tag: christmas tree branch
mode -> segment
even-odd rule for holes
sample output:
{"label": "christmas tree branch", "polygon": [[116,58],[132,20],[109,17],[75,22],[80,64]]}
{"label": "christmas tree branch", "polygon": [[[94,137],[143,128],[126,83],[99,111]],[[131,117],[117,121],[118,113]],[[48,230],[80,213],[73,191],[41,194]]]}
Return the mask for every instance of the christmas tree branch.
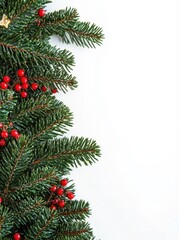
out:
{"label": "christmas tree branch", "polygon": [[[11,19],[11,21],[14,21],[18,16],[19,18],[19,15],[23,14],[26,10],[27,12],[28,7],[29,9],[31,5],[32,4],[37,0],[28,0],[30,1],[26,2],[27,3],[20,6],[19,4],[16,6],[19,6],[18,13],[16,8],[16,15],[14,15]],[[14,11],[15,9],[15,4],[13,7]],[[12,2],[11,5],[12,7]]]}
{"label": "christmas tree branch", "polygon": [[37,240],[46,239],[51,239],[55,232],[59,221],[58,213],[47,208],[46,208],[44,212],[38,218],[38,220],[35,225],[33,225],[29,226],[29,228],[26,234],[28,240],[29,239],[33,239]]}
{"label": "christmas tree branch", "polygon": [[16,204],[16,211],[14,212],[15,220],[16,227],[18,227],[23,223],[24,225],[31,222],[31,219],[37,219],[39,215],[43,212],[45,207],[45,203],[43,199],[38,197],[35,197],[34,199],[30,197],[27,197],[29,198],[19,202],[21,203]]}
{"label": "christmas tree branch", "polygon": [[49,36],[54,35],[58,35],[63,42],[68,43],[74,43],[79,46],[95,47],[95,45],[99,45],[103,42],[104,37],[102,29],[94,24],[90,24],[89,22],[83,22],[79,21],[79,16],[76,10],[76,9],[71,8],[67,8],[64,10],[57,11],[47,14],[43,19],[39,20],[38,24],[35,22],[33,26],[34,27],[30,27],[26,30],[29,35],[29,38],[36,39],[48,39]]}
{"label": "christmas tree branch", "polygon": [[21,148],[19,153],[14,163],[14,165],[9,176],[9,178],[7,182],[4,190],[4,194],[5,196],[7,195],[9,190],[9,186],[14,176],[15,172],[15,171],[19,162],[21,158],[23,153],[26,146],[26,141],[22,146],[22,148]]}
{"label": "christmas tree branch", "polygon": [[11,197],[14,199],[20,199],[21,196],[29,196],[29,194],[34,194],[32,193],[38,190],[41,191],[41,196],[42,194],[47,192],[51,184],[52,184],[57,181],[57,176],[58,178],[59,174],[57,170],[53,168],[49,168],[43,167],[45,168],[38,169],[33,171],[32,174],[23,175],[19,180],[16,185],[12,188],[11,189]]}
{"label": "christmas tree branch", "polygon": [[4,186],[3,192],[4,198],[4,199],[8,196],[9,192],[9,188],[14,184],[22,173],[28,168],[32,155],[32,148],[28,143],[27,139],[26,139],[22,137],[17,141],[13,140],[9,142],[7,147],[3,150],[2,155],[3,161],[2,161],[0,166],[1,182],[1,187]]}
{"label": "christmas tree branch", "polygon": [[48,67],[48,69],[53,69],[52,66],[55,66],[68,71],[74,64],[74,58],[72,54],[66,50],[59,50],[54,47],[52,47],[46,43],[42,42],[31,42],[30,46],[28,46],[29,42],[25,42],[29,40],[27,38],[26,41],[22,42],[22,40],[20,46],[17,46],[0,41],[0,54],[4,61],[9,63],[13,67],[15,63],[16,65],[21,66],[23,61],[24,66],[28,69],[29,68],[29,64],[32,60],[32,69],[35,65],[35,67],[42,65]]}
{"label": "christmas tree branch", "polygon": [[0,206],[0,239],[3,239],[4,240],[6,235],[11,234],[11,232],[13,227],[12,222],[14,221],[14,217],[12,212],[7,208],[2,206]]}
{"label": "christmas tree branch", "polygon": [[50,130],[54,131],[52,129],[56,126],[60,124],[65,122],[66,118],[67,120],[68,118],[69,117],[65,116],[61,118],[56,121],[54,121],[49,125],[45,128],[43,129],[34,136],[33,136],[32,140],[39,139],[37,138],[41,137],[41,135],[45,134],[47,132],[52,131]]}
{"label": "christmas tree branch", "polygon": [[34,151],[34,155],[32,165],[38,165],[38,164],[42,165],[55,166],[62,169],[63,168],[68,167],[68,168],[80,165],[81,166],[83,162],[86,165],[91,164],[97,160],[97,157],[101,156],[100,155],[100,151],[99,147],[96,143],[95,141],[88,139],[75,137],[71,137],[70,139],[66,138],[50,141],[45,142],[35,147]]}
{"label": "christmas tree branch", "polygon": [[66,209],[60,211],[60,216],[61,216],[63,220],[64,217],[66,221],[69,221],[73,219],[78,220],[83,220],[87,217],[89,217],[90,213],[89,204],[86,202],[82,200],[78,201],[74,201],[70,203],[72,204],[68,205],[67,205]]}
{"label": "christmas tree branch", "polygon": [[102,29],[94,24],[90,24],[89,22],[76,22],[73,28],[66,28],[63,36],[60,36],[64,42],[69,43],[71,42],[77,44],[75,45],[86,47],[84,46],[91,47],[95,47],[95,44],[99,45],[101,44],[104,37],[102,30]]}
{"label": "christmas tree branch", "polygon": [[37,39],[42,38],[44,39],[51,35],[53,35],[57,28],[58,28],[58,32],[63,32],[63,28],[68,27],[72,27],[75,23],[78,20],[79,16],[76,9],[72,8],[66,8],[65,10],[61,10],[52,12],[53,13],[49,13],[42,19],[40,19],[36,21],[27,27],[26,31],[29,36],[29,38],[33,39]]}
{"label": "christmas tree branch", "polygon": [[[5,92],[1,91],[0,94],[0,109],[2,109],[2,107],[7,107],[7,106],[10,102],[13,103],[13,98],[14,100],[13,93],[10,91],[3,91]],[[13,106],[15,104],[14,102]]]}
{"label": "christmas tree branch", "polygon": [[48,104],[40,104],[42,105],[37,105],[23,111],[18,113],[16,116],[16,118],[20,118],[24,115],[26,115],[39,110],[43,110],[42,111],[48,107]]}
{"label": "christmas tree branch", "polygon": [[[27,15],[26,16],[30,13],[35,13],[35,10],[43,6],[45,6],[45,4],[52,2],[48,0],[26,0],[25,2],[21,0],[11,0],[10,4],[9,2],[8,5],[8,11],[9,15],[12,15],[11,20],[11,22],[14,22],[16,19],[21,20],[23,15]],[[28,19],[24,22],[26,22],[31,18],[34,16],[31,14],[33,16],[28,16]],[[16,24],[18,24],[17,21]]]}
{"label": "christmas tree branch", "polygon": [[[37,96],[37,98],[31,97],[30,96],[28,101],[20,100],[18,105],[15,106],[10,116],[11,119],[14,119],[14,123],[19,124],[19,121],[22,123],[28,122],[29,117],[31,120],[31,122],[33,122],[39,118],[46,115],[46,111],[49,110],[51,110],[52,106],[54,108],[59,108],[60,104],[56,99],[48,94],[43,94],[45,95],[40,94],[42,95]],[[24,128],[26,128],[28,125],[25,124]]]}
{"label": "christmas tree branch", "polygon": [[30,76],[29,81],[34,82],[40,83],[48,87],[53,88],[51,89],[57,88],[62,91],[65,92],[67,91],[67,87],[68,87],[73,90],[73,89],[77,87],[77,82],[75,77],[74,76],[65,74],[65,75],[57,77],[49,76],[31,77]]}
{"label": "christmas tree branch", "polygon": [[61,10],[50,13],[48,13],[42,21],[41,24],[41,26],[50,26],[57,25],[62,27],[67,26],[73,25],[79,18],[79,15],[76,9],[72,8],[66,8],[65,10]]}
{"label": "christmas tree branch", "polygon": [[17,101],[17,100],[14,96],[14,95],[11,91],[7,90],[9,91],[5,90],[7,91],[1,91],[0,94],[0,116],[1,122],[6,123],[8,121],[8,117],[10,112],[14,110],[13,109]]}
{"label": "christmas tree branch", "polygon": [[64,225],[62,229],[59,229],[59,232],[57,236],[59,236],[60,237],[56,239],[72,239],[79,240],[81,239],[88,240],[92,239],[93,233],[92,235],[92,230],[89,225],[88,223],[82,221],[78,222],[79,221],[73,221],[73,222],[67,225]]}
{"label": "christmas tree branch", "polygon": [[49,113],[47,116],[39,119],[31,126],[28,127],[26,131],[29,136],[30,138],[31,136],[32,141],[44,141],[48,139],[51,139],[57,136],[64,134],[67,130],[67,126],[71,126],[72,124],[72,114],[67,107],[61,104],[61,107],[57,110],[56,108],[53,115]]}
{"label": "christmas tree branch", "polygon": [[38,231],[34,237],[34,239],[39,239],[39,237],[46,229],[47,228],[49,227],[49,224],[50,226],[53,220],[54,216],[53,213],[49,219],[48,219],[44,225],[44,226],[41,227]]}

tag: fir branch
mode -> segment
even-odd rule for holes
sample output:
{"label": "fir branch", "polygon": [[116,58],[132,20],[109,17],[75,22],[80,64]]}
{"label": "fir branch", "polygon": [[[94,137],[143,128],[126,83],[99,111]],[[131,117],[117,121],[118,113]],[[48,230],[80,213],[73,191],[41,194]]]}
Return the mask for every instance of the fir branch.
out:
{"label": "fir branch", "polygon": [[5,196],[8,194],[9,186],[15,174],[15,171],[20,160],[24,151],[26,144],[25,142],[22,146],[22,148],[21,148],[19,153],[16,159],[15,160],[14,165],[9,176],[9,178],[6,185],[5,190],[4,189]]}
{"label": "fir branch", "polygon": [[34,197],[36,198],[27,197],[29,198],[22,201],[18,202],[18,204],[16,204],[14,208],[15,208],[14,214],[15,218],[15,224],[17,228],[21,225],[23,224],[24,225],[29,223],[32,222],[32,219],[37,219],[39,215],[43,214],[42,213],[45,209],[46,208],[45,203],[43,199],[39,197]]}
{"label": "fir branch", "polygon": [[1,57],[3,60],[1,61],[8,62],[13,68],[14,64],[15,64],[20,67],[24,64],[25,69],[29,69],[29,65],[31,62],[31,67],[43,66],[44,68],[45,66],[49,69],[53,69],[53,67],[60,68],[66,71],[69,71],[74,64],[74,58],[72,54],[68,51],[66,50],[59,50],[46,43],[42,42],[34,41],[29,41],[29,39],[24,39],[24,40],[20,42],[18,46],[15,45],[11,43],[11,44],[7,43],[4,41],[0,41],[0,53]]}
{"label": "fir branch", "polygon": [[14,198],[12,199],[17,200],[23,197],[33,196],[35,192],[40,192],[41,195],[43,195],[48,192],[49,187],[56,182],[59,176],[59,174],[57,170],[53,168],[49,168],[46,167],[32,171],[32,173],[28,173],[24,175],[21,177],[13,188],[11,188],[11,198]]}
{"label": "fir branch", "polygon": [[14,97],[13,92],[12,92],[8,90],[4,91],[0,90],[0,116],[1,122],[5,122],[8,121],[8,116],[10,112],[12,112],[13,109],[17,101],[18,100]]}
{"label": "fir branch", "polygon": [[2,153],[2,157],[3,161],[1,163],[0,173],[1,177],[0,187],[5,189],[3,189],[4,198],[8,197],[9,192],[9,188],[15,185],[17,180],[22,173],[27,169],[31,160],[32,154],[32,146],[29,145],[27,139],[21,136],[19,140],[18,141],[14,140],[10,141]]}
{"label": "fir branch", "polygon": [[73,201],[69,204],[65,207],[67,208],[61,210],[60,213],[60,217],[66,221],[80,220],[80,221],[83,220],[90,215],[89,203],[86,202],[82,200],[78,201],[76,200],[74,201]]}
{"label": "fir branch", "polygon": [[14,217],[12,213],[8,208],[1,206],[0,207],[0,239],[3,239],[4,240],[7,235],[10,234],[11,234],[13,226],[12,222],[14,221]]}
{"label": "fir branch", "polygon": [[72,114],[66,106],[61,103],[58,109],[54,109],[53,114],[50,113],[52,113],[50,109],[50,111],[49,114],[44,117],[44,116],[36,121],[33,125],[34,126],[30,125],[26,130],[26,132],[33,142],[34,141],[46,141],[47,139],[51,139],[55,137],[63,134],[67,131],[67,127],[72,126]]}
{"label": "fir branch", "polygon": [[79,21],[79,17],[77,12],[76,9],[71,9],[66,8],[68,9],[53,12],[46,15],[46,17],[39,22],[39,27],[36,26],[36,22],[34,27],[28,27],[30,28],[26,31],[29,32],[29,37],[33,39],[45,39],[52,35],[58,35],[63,42],[68,43],[74,43],[79,46],[88,47],[94,47],[101,44],[104,38],[104,34],[103,33],[102,28],[101,28],[94,24],[90,24],[89,22],[83,22]]}
{"label": "fir branch", "polygon": [[[19,16],[23,14],[29,9],[33,6],[36,4],[34,3],[40,2],[40,3],[42,7],[43,2],[42,4],[42,1],[34,0],[26,0],[25,2],[21,0],[20,1],[14,0],[16,1],[11,0],[11,6],[13,10],[13,11],[15,14],[11,19],[11,21],[13,21],[19,17]],[[51,2],[49,1],[45,1],[45,3]],[[20,3],[21,1],[21,5]]]}
{"label": "fir branch", "polygon": [[17,129],[21,130],[25,130],[29,125],[30,123],[33,124],[38,119],[46,116],[49,112],[59,108],[61,106],[59,101],[49,94],[41,94],[35,98],[32,94],[32,96],[28,98],[28,101],[21,99],[19,100],[19,104],[15,106],[12,112],[8,118],[13,119],[15,125]]}
{"label": "fir branch", "polygon": [[[45,222],[47,223],[43,224],[45,225],[41,227],[38,231],[34,237],[36,237],[33,239],[39,239],[39,236],[43,235],[41,234],[47,229],[45,228],[49,228],[47,227],[52,223],[54,216],[55,215],[50,215],[52,216],[48,219],[49,220]],[[41,237],[40,238],[41,240]]]}
{"label": "fir branch", "polygon": [[48,13],[42,21],[41,24],[42,27],[58,25],[59,26],[62,28],[69,26],[73,26],[74,23],[79,19],[79,15],[76,9],[72,8],[65,8],[67,9],[51,12],[53,13]]}
{"label": "fir branch", "polygon": [[60,32],[63,32],[63,28],[66,27],[72,27],[75,23],[78,20],[79,16],[76,9],[72,8],[65,8],[67,9],[51,12],[53,13],[48,13],[44,18],[39,20],[37,25],[37,21],[32,22],[25,30],[25,34],[28,34],[30,39],[45,39],[49,37],[47,36],[53,35],[56,30],[57,27]]}
{"label": "fir branch", "polygon": [[79,46],[88,47],[95,47],[96,44],[100,46],[104,37],[102,29],[94,24],[90,24],[89,22],[76,22],[73,28],[69,28],[65,29],[64,35],[60,36],[63,42],[68,43],[74,43]]}
{"label": "fir branch", "polygon": [[9,29],[10,33],[18,34],[20,32],[29,24],[37,18],[37,11],[40,7],[41,8],[45,7],[45,4],[52,2],[48,0],[12,0],[6,2],[6,12],[11,19],[11,23]]}
{"label": "fir branch", "polygon": [[51,209],[46,208],[44,212],[40,215],[39,216],[35,223],[31,225],[27,231],[26,236],[27,239],[41,240],[42,239],[51,239],[55,232],[59,222],[59,218],[58,213],[50,210]]}
{"label": "fir branch", "polygon": [[16,117],[18,118],[22,118],[22,116],[27,115],[30,113],[36,112],[37,111],[42,110],[42,111],[48,107],[48,104],[46,104],[42,103],[44,104],[34,106],[30,108],[25,110],[18,113]]}
{"label": "fir branch", "polygon": [[[68,117],[63,117],[55,121],[52,121],[52,123],[44,128],[45,129],[40,130],[37,134],[33,136],[32,140],[33,140],[37,139],[41,137],[41,135],[43,135],[47,132],[51,131],[51,129],[52,129],[57,125],[64,122],[67,118]],[[55,137],[56,136],[55,132],[53,136]],[[41,142],[41,139],[40,140]]]}
{"label": "fir branch", "polygon": [[73,222],[66,224],[65,224],[59,229],[57,234],[56,235],[57,238],[54,238],[54,240],[56,239],[61,240],[68,240],[72,239],[77,240],[89,240],[94,239],[93,236],[92,230],[89,225],[88,223],[81,221],[73,221]]}
{"label": "fir branch", "polygon": [[49,76],[34,76],[29,78],[29,81],[34,82],[36,82],[46,86],[47,87],[52,88],[50,89],[54,89],[56,88],[64,92],[66,92],[68,88],[68,87],[73,90],[73,89],[77,87],[77,82],[75,77],[74,76],[62,73],[60,76],[53,76],[49,74]]}
{"label": "fir branch", "polygon": [[34,155],[32,165],[44,165],[55,166],[61,169],[66,168],[76,167],[82,165],[82,163],[86,165],[91,164],[97,160],[97,157],[101,156],[100,155],[100,149],[99,147],[94,140],[86,139],[82,137],[81,138],[75,137],[71,137],[70,139],[66,138],[64,138],[52,141],[47,141],[36,146],[34,150]]}
{"label": "fir branch", "polygon": [[13,96],[11,91],[11,94],[6,94],[9,92],[5,91],[1,91],[0,94],[0,107],[2,110],[2,107],[6,107],[7,109],[7,105],[11,102],[12,104]]}

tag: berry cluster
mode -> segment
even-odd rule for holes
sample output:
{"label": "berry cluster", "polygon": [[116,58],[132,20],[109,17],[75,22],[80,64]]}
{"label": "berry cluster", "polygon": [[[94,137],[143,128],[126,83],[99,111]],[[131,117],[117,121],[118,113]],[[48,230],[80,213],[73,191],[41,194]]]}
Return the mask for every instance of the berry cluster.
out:
{"label": "berry cluster", "polygon": [[0,88],[4,90],[5,90],[9,87],[10,77],[8,76],[4,76],[3,79],[0,84]]}
{"label": "berry cluster", "polygon": [[[8,133],[7,128],[9,127],[1,123],[0,124],[0,130],[1,128],[0,135],[0,147],[4,147],[6,144],[6,139],[9,138],[9,135],[14,138],[17,139],[21,136],[20,135],[19,132],[15,129],[11,129]],[[12,126],[12,123],[9,125]]]}
{"label": "berry cluster", "polygon": [[[28,94],[27,90],[30,88],[30,89],[34,91],[38,89],[39,87],[40,86],[36,83],[35,82],[30,84],[28,83],[28,79],[25,75],[25,71],[23,69],[19,69],[17,72],[18,79],[12,86],[13,89],[17,92],[19,92],[22,98],[27,98]],[[7,74],[6,77],[5,75],[0,83],[0,89],[4,90],[8,89],[11,79]],[[44,93],[45,92],[49,89],[45,86],[42,86],[41,89]],[[52,94],[53,93],[57,93],[57,89],[51,89]]]}
{"label": "berry cluster", "polygon": [[69,191],[67,191],[63,188],[68,184],[68,180],[66,179],[62,179],[60,182],[60,186],[56,186],[56,185],[51,186],[50,191],[52,194],[52,196],[50,208],[52,210],[57,210],[57,207],[61,208],[65,207],[66,201],[66,199],[72,200],[74,197],[74,193]]}
{"label": "berry cluster", "polygon": [[29,86],[28,79],[25,75],[25,71],[23,69],[19,69],[17,72],[17,75],[19,79],[14,86],[14,90],[17,92],[21,92],[20,94],[22,98],[26,98],[28,96],[27,89],[29,89],[29,87],[34,91],[38,89],[38,87],[39,87],[37,83],[33,83],[30,85]]}

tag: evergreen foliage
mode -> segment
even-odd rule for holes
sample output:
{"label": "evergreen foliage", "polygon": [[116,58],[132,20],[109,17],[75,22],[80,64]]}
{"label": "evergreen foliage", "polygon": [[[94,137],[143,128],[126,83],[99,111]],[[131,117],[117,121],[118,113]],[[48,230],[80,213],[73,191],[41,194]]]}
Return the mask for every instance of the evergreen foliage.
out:
{"label": "evergreen foliage", "polygon": [[[69,180],[70,185],[63,187],[65,193],[57,197],[65,201],[65,206],[52,209],[52,205],[55,200],[56,193],[49,190],[53,185],[58,186],[61,179],[67,178],[73,168],[84,165],[89,165],[97,161],[100,154],[100,148],[94,140],[82,137],[71,137],[67,138],[66,133],[72,125],[73,115],[67,106],[55,98],[51,91],[55,89],[65,92],[75,89],[78,84],[71,71],[75,63],[73,54],[67,50],[51,46],[49,40],[52,35],[58,35],[60,42],[71,43],[84,47],[94,47],[101,44],[103,39],[102,28],[88,22],[82,22],[76,9],[69,8],[45,14],[42,18],[38,14],[38,10],[45,7],[49,0],[0,0],[0,20],[6,15],[10,22],[8,26],[0,24],[0,81],[5,75],[11,79],[7,90],[0,85],[0,140],[4,141],[6,145],[0,145],[0,239],[11,240],[14,233],[19,233],[22,240],[46,240],[94,240],[92,229],[85,219],[91,214],[89,203],[82,200],[72,200],[66,196],[70,193],[75,193],[75,185]],[[16,74],[18,69],[24,69],[30,86],[26,91],[28,98],[22,98],[21,94],[14,87],[20,83],[20,77]],[[10,132],[15,129],[21,134],[14,138]],[[6,138],[2,137],[2,130],[8,131],[10,135]],[[32,87],[33,82],[39,85],[35,92]],[[45,86],[48,92],[41,90]]]}

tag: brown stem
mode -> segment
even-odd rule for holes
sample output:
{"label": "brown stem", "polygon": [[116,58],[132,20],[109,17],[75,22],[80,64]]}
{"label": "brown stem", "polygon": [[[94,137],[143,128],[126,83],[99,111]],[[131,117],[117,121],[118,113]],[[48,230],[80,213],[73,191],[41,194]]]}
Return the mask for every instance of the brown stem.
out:
{"label": "brown stem", "polygon": [[80,209],[75,211],[63,212],[60,213],[60,215],[66,216],[71,215],[83,213],[85,213],[89,212],[89,209],[87,208],[83,208],[85,209]]}
{"label": "brown stem", "polygon": [[77,236],[84,233],[89,232],[85,229],[80,229],[82,230],[76,231],[67,232],[67,231],[62,233],[63,235],[70,236]]}
{"label": "brown stem", "polygon": [[40,56],[42,58],[51,60],[56,61],[60,61],[64,62],[65,61],[61,58],[48,56],[49,55],[42,54],[38,52],[34,51],[34,52],[28,50],[22,49],[24,48],[19,48],[15,46],[7,44],[3,42],[0,42],[0,46],[2,46],[13,50],[22,52],[32,54],[30,55]]}
{"label": "brown stem", "polygon": [[44,160],[52,160],[58,158],[60,158],[62,156],[71,154],[70,155],[78,154],[87,153],[95,153],[95,150],[93,149],[84,149],[82,150],[70,151],[66,151],[59,154],[58,155],[50,156],[46,158],[39,159],[32,162],[31,164],[34,165],[38,164]]}
{"label": "brown stem", "polygon": [[66,31],[76,34],[81,36],[93,38],[99,39],[102,37],[95,34],[91,34],[78,31],[71,29],[66,29]]}

